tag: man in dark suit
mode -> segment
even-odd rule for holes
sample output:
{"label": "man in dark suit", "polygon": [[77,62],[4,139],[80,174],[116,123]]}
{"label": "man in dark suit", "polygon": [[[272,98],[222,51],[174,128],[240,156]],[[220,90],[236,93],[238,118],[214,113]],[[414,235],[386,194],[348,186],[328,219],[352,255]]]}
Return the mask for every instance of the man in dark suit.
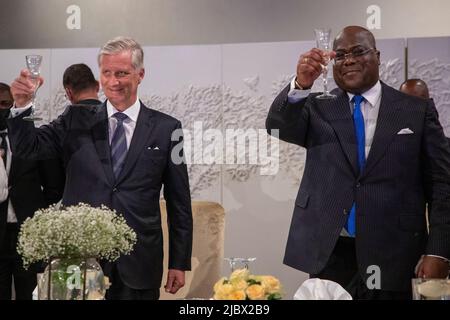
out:
{"label": "man in dark suit", "polygon": [[0,300],[11,300],[12,283],[14,283],[15,299],[20,300],[31,300],[32,292],[36,285],[36,272],[40,271],[36,265],[27,270],[23,268],[22,260],[16,250],[18,235],[20,226],[26,218],[32,217],[36,210],[46,207],[59,201],[62,197],[64,185],[64,172],[61,161],[55,159],[43,161],[26,160],[17,158],[9,147],[6,119],[13,104],[13,99],[8,85],[0,82],[0,139],[1,167],[6,171],[5,180],[0,181],[0,188],[4,188],[6,197],[0,201]]}
{"label": "man in dark suit", "polygon": [[[165,289],[173,294],[185,284],[185,270],[190,270],[192,243],[192,214],[187,169],[183,157],[180,138],[172,138],[172,134],[181,137],[181,123],[172,117],[147,107],[140,102],[137,95],[138,87],[144,76],[143,49],[134,39],[119,37],[106,43],[99,52],[100,82],[108,100],[101,106],[71,106],[55,121],[38,129],[21,118],[30,111],[25,111],[9,120],[13,149],[23,158],[44,158],[61,154],[66,166],[67,180],[62,203],[67,206],[83,202],[95,206],[105,205],[124,215],[127,222],[136,232],[138,239],[133,251],[130,255],[120,257],[115,263],[108,264],[105,268],[106,274],[110,276],[112,285],[107,294],[107,299],[158,299],[163,269],[163,244],[159,201],[162,184],[167,204],[169,235],[169,270]],[[16,105],[14,112],[19,113],[29,103],[33,85],[29,80],[29,73],[24,69],[11,86]]]}
{"label": "man in dark suit", "polygon": [[[328,279],[339,283],[357,299],[411,299],[411,282],[415,266],[423,253],[422,276],[443,278],[448,275],[450,251],[450,153],[433,101],[405,95],[379,81],[380,56],[372,33],[362,27],[352,26],[345,28],[335,39],[332,52],[327,53],[315,48],[301,55],[297,67],[296,77],[275,99],[269,112],[266,123],[268,130],[278,129],[280,139],[297,144],[307,149],[307,157],[302,181],[297,196],[284,259],[285,264],[308,273],[313,277]],[[337,98],[322,100],[316,98],[317,94],[310,94],[310,89],[327,62],[327,55],[334,60],[333,73],[338,88],[333,91]],[[430,205],[430,231],[427,235],[425,208],[427,201]]]}
{"label": "man in dark suit", "polygon": [[93,74],[91,69],[87,65],[83,63],[75,64],[68,67],[65,71],[63,75],[63,86],[65,90],[67,98],[68,98],[72,105],[76,104],[93,105],[101,104],[101,101],[98,100],[99,84],[95,78]]}

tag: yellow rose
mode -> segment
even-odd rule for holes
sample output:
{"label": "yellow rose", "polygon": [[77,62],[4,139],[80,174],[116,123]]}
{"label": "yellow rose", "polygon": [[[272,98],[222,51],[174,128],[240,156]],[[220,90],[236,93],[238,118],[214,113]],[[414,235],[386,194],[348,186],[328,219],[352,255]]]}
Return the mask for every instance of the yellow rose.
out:
{"label": "yellow rose", "polygon": [[278,292],[280,292],[281,288],[281,286],[280,281],[276,278],[272,276],[268,275],[264,275],[266,276],[261,276],[261,280],[262,284],[265,288],[267,293],[270,294]]}
{"label": "yellow rose", "polygon": [[238,269],[233,272],[230,276],[230,281],[232,281],[236,279],[240,279],[247,280],[249,275],[249,270],[245,268],[241,269]]}
{"label": "yellow rose", "polygon": [[230,280],[230,284],[232,285],[235,290],[244,290],[246,289],[248,285],[246,281],[247,280],[237,278],[235,279]]}
{"label": "yellow rose", "polygon": [[214,285],[215,296],[214,294],[214,299],[219,300],[227,300],[229,295],[234,291],[233,287],[231,284],[227,283],[224,284],[222,280],[222,283],[216,283],[215,287]]}
{"label": "yellow rose", "polygon": [[235,291],[234,291],[228,295],[228,299],[226,300],[244,300],[246,299],[246,295],[244,290],[237,290]]}
{"label": "yellow rose", "polygon": [[219,290],[219,287],[221,287],[227,279],[224,277],[223,277],[215,283],[214,288],[213,286],[214,292],[215,292]]}
{"label": "yellow rose", "polygon": [[256,284],[252,284],[254,285],[250,285],[246,290],[247,295],[250,300],[264,300],[265,298],[265,291],[263,286]]}

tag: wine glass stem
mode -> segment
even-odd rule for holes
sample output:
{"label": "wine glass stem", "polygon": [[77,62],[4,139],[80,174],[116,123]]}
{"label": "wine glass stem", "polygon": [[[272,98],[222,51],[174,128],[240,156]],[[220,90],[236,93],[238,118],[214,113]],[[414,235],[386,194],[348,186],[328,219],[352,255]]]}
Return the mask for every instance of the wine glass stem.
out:
{"label": "wine glass stem", "polygon": [[329,67],[325,66],[323,68],[323,82],[324,94],[328,94],[327,84],[327,80],[328,68]]}
{"label": "wine glass stem", "polygon": [[38,78],[36,77],[32,77],[33,80],[35,85],[32,96],[32,102],[31,113],[31,117],[33,117],[34,116],[35,106],[36,95],[38,87]]}

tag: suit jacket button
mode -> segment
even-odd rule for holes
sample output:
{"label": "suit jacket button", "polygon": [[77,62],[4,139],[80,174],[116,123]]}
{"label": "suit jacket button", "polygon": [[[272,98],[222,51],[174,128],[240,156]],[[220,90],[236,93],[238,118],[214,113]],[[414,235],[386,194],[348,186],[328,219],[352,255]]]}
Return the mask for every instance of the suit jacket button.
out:
{"label": "suit jacket button", "polygon": [[362,185],[358,182],[357,184],[356,184],[357,189],[358,188]]}
{"label": "suit jacket button", "polygon": [[111,191],[116,192],[119,190],[117,188],[112,188],[114,189]]}
{"label": "suit jacket button", "polygon": [[348,211],[345,209],[343,209],[343,214],[346,215],[348,214]]}

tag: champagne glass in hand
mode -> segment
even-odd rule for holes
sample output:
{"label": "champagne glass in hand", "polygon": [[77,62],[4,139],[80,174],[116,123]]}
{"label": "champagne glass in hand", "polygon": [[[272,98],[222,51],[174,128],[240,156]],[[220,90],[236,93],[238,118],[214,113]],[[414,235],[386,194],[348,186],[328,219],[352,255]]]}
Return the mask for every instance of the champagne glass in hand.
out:
{"label": "champagne glass in hand", "polygon": [[324,52],[323,59],[325,60],[325,64],[322,66],[323,84],[324,90],[322,94],[316,97],[318,99],[331,99],[336,98],[336,95],[329,93],[328,88],[328,83],[327,79],[328,73],[328,64],[330,60],[331,42],[331,29],[325,28],[323,29],[315,29],[315,35],[317,48],[322,50]]}
{"label": "champagne glass in hand", "polygon": [[31,113],[30,115],[23,118],[24,120],[29,121],[39,121],[43,119],[35,115],[34,113],[35,105],[35,100],[37,89],[38,91],[39,83],[40,69],[42,60],[42,56],[40,55],[26,55],[26,63],[27,67],[31,74],[31,79],[35,85],[33,94],[32,99],[32,106]]}

